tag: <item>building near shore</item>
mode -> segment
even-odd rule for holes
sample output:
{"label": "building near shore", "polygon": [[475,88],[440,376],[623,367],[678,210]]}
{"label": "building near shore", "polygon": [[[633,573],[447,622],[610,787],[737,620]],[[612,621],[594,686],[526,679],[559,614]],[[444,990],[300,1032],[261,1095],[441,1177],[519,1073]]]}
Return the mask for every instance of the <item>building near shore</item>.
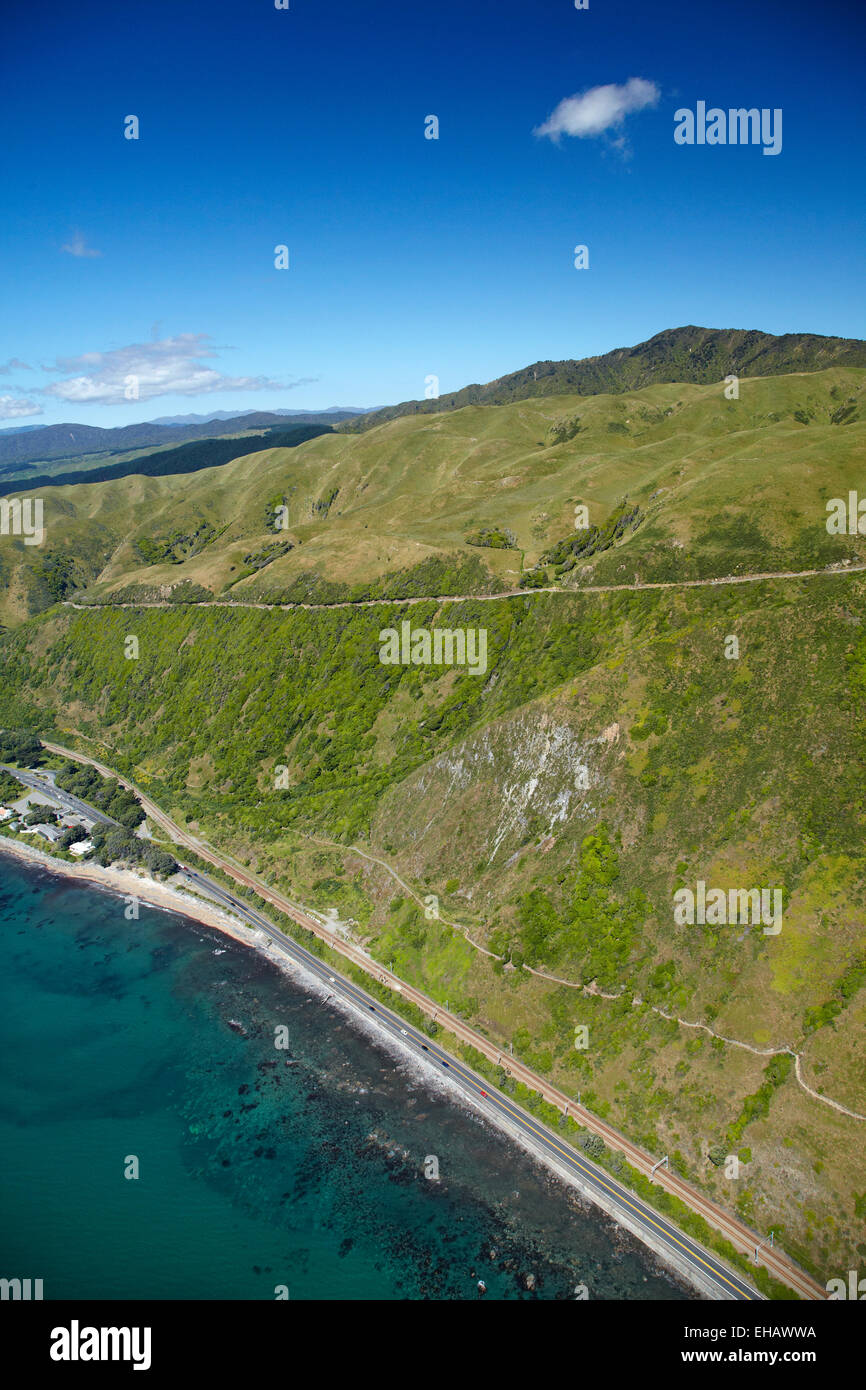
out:
{"label": "building near shore", "polygon": [[26,834],[38,834],[52,843],[56,843],[61,837],[62,831],[56,826],[52,826],[44,823],[40,823],[30,827],[23,828],[21,833]]}

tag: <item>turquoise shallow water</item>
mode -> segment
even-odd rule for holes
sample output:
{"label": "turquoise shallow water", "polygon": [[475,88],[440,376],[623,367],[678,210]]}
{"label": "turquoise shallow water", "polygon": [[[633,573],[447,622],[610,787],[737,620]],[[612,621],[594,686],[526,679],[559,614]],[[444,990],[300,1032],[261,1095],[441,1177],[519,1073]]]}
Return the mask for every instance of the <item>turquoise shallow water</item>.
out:
{"label": "turquoise shallow water", "polygon": [[[0,855],[0,922],[4,967],[0,975],[0,1154],[0,1276],[43,1278],[45,1298],[273,1298],[276,1285],[287,1285],[291,1299],[474,1299],[483,1278],[489,1299],[564,1299],[582,1282],[592,1298],[673,1299],[686,1297],[637,1242],[576,1199],[506,1137],[407,1069],[339,1013],[303,991],[254,952],[189,919],[142,906],[139,921],[125,921],[122,899]],[[287,1026],[293,1067],[274,1046],[274,1027]],[[424,1177],[426,1156],[438,1157],[440,1182]],[[140,1178],[123,1177],[129,1155],[139,1158]]]}

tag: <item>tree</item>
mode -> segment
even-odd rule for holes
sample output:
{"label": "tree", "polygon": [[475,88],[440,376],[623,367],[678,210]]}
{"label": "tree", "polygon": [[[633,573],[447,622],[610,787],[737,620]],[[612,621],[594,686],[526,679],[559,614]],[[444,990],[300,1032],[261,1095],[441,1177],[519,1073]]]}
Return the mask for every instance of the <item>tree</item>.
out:
{"label": "tree", "polygon": [[67,849],[72,845],[88,838],[88,832],[82,827],[77,825],[65,830],[59,841],[60,848]]}
{"label": "tree", "polygon": [[38,737],[28,730],[0,730],[0,760],[17,764],[31,766],[42,762],[42,746]]}
{"label": "tree", "polygon": [[154,846],[149,846],[144,853],[144,861],[148,869],[153,873],[168,877],[177,871],[177,864],[174,858],[167,852]]}
{"label": "tree", "polygon": [[23,795],[24,789],[20,783],[10,774],[0,770],[0,803],[6,804],[18,799]]}
{"label": "tree", "polygon": [[590,1157],[597,1159],[601,1158],[605,1151],[605,1144],[601,1136],[594,1133],[589,1133],[580,1140],[581,1146]]}
{"label": "tree", "polygon": [[121,860],[137,859],[135,843],[125,830],[120,830],[111,829],[97,848],[95,857],[100,864],[105,866]]}

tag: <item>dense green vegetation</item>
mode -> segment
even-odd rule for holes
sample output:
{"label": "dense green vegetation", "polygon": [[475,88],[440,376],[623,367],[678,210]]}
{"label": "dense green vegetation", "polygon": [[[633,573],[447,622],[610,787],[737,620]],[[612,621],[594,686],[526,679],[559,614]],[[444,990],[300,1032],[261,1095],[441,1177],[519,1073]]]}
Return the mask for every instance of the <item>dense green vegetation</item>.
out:
{"label": "dense green vegetation", "polygon": [[522,589],[532,590],[549,587],[551,582],[548,570],[545,565],[539,565],[521,574],[518,587]]}
{"label": "dense green vegetation", "polygon": [[59,843],[60,848],[68,850],[74,844],[83,842],[89,838],[88,833],[83,826],[76,825],[69,828],[64,831],[60,838]]}
{"label": "dense green vegetation", "polygon": [[610,394],[639,389],[654,382],[720,383],[730,373],[745,377],[770,376],[784,373],[818,371],[834,363],[866,367],[866,345],[861,341],[802,334],[776,336],[756,331],[718,330],[689,326],[665,331],[634,347],[616,349],[602,356],[576,360],[538,362],[483,386],[475,384],[436,398],[406,402],[348,420],[339,427],[342,432],[363,432],[402,415],[431,414],[458,409],[471,404],[499,405],[540,396]]}
{"label": "dense green vegetation", "polygon": [[221,533],[203,518],[194,529],[176,530],[166,537],[162,538],[143,536],[137,540],[136,547],[143,560],[149,564],[167,561],[173,564],[179,564],[202,550]]}
{"label": "dense green vegetation", "polygon": [[312,509],[315,516],[323,518],[327,517],[331,509],[339,494],[340,488],[336,486],[331,488],[327,495],[314,501],[312,505]]}
{"label": "dense green vegetation", "polygon": [[550,445],[556,445],[566,443],[575,437],[581,430],[581,417],[575,415],[557,420],[550,427],[548,434],[548,441]]}
{"label": "dense green vegetation", "polygon": [[588,984],[595,981],[604,989],[617,985],[629,962],[638,930],[650,908],[639,888],[633,887],[622,901],[614,887],[620,876],[618,854],[607,824],[601,823],[594,834],[585,837],[580,847],[579,868],[573,880],[567,885],[561,910],[557,911],[549,895],[539,888],[534,888],[521,899],[518,932],[513,941],[502,927],[491,939],[491,947],[517,964],[552,966],[567,962],[573,966],[570,976]]}
{"label": "dense green vegetation", "polygon": [[478,531],[468,534],[465,538],[466,543],[470,545],[498,549],[518,549],[517,541],[513,532],[509,528],[481,527]]}
{"label": "dense green vegetation", "polygon": [[627,530],[636,531],[643,518],[639,506],[629,506],[627,499],[619,504],[601,527],[594,524],[576,531],[544,552],[541,562],[554,565],[554,574],[558,578],[567,573],[581,562],[608,549],[619,541]]}
{"label": "dense green vegetation", "polygon": [[214,599],[214,591],[187,579],[181,579],[169,587],[137,583],[127,585],[117,590],[110,596],[102,594],[76,594],[75,601],[86,606],[98,607],[109,602],[117,604],[127,604],[165,602],[180,605],[207,602]]}
{"label": "dense green vegetation", "polygon": [[[30,717],[42,723],[59,698],[77,699],[92,710],[93,729],[121,729],[128,767],[158,755],[166,785],[183,790],[191,760],[207,755],[214,773],[199,795],[216,806],[244,805],[255,818],[266,766],[291,755],[295,770],[292,789],[270,798],[257,822],[267,832],[300,816],[352,835],[368,829],[379,792],[447,745],[594,666],[616,650],[616,634],[623,621],[646,643],[656,634],[659,660],[649,668],[645,706],[632,721],[645,752],[639,778],[652,816],[666,807],[676,782],[705,755],[705,738],[695,711],[705,699],[732,701],[730,679],[736,683],[737,725],[713,731],[714,758],[728,765],[729,805],[748,804],[754,793],[736,750],[745,731],[761,728],[766,717],[767,689],[721,658],[720,639],[700,686],[689,683],[674,657],[691,621],[676,602],[647,594],[621,594],[601,601],[574,595],[451,605],[440,625],[485,626],[491,679],[482,681],[463,671],[450,674],[446,686],[437,668],[382,666],[377,632],[401,620],[400,609],[288,613],[210,609],[205,617],[178,604],[177,613],[107,611],[67,615],[52,642],[50,661],[30,662],[27,629],[3,637],[0,714],[12,718],[20,700],[38,699],[46,713]],[[832,792],[816,782],[808,765],[779,768],[788,800],[794,798],[805,819],[804,831],[831,833],[841,848],[857,849],[857,815],[864,802],[854,760],[840,756]],[[848,630],[842,618],[827,629],[816,593],[817,677],[836,694],[842,720],[853,697],[861,701],[862,665],[835,655]],[[411,698],[396,747],[386,767],[372,757],[377,719],[399,691]],[[693,600],[722,607],[727,627],[760,610],[764,594],[759,586]],[[133,629],[140,638],[141,658],[125,660],[124,637]],[[431,622],[436,607],[419,603],[412,611],[416,627]],[[803,681],[793,672],[780,686],[783,700]],[[710,826],[709,807],[698,803],[692,816]],[[753,660],[774,650],[765,639],[752,648]],[[799,626],[809,609],[800,605],[788,615]],[[774,651],[776,686],[786,652]],[[787,612],[770,605],[771,624]],[[673,719],[677,737],[661,741]]]}
{"label": "dense green vegetation", "polygon": [[[288,507],[291,495],[295,492],[295,488],[290,486],[267,501],[264,510],[264,526],[269,531],[274,530],[279,523],[283,523],[286,519],[283,509]],[[287,529],[285,525],[280,525],[278,529]]]}
{"label": "dense green vegetation", "polygon": [[145,814],[134,794],[119,784],[116,779],[106,779],[92,766],[67,761],[62,763],[56,774],[55,783],[57,787],[74,795],[131,830],[145,819]]}
{"label": "dense green vegetation", "polygon": [[13,776],[0,768],[0,804],[6,805],[19,799],[23,794],[23,786]]}
{"label": "dense green vegetation", "polygon": [[137,865],[146,868],[148,872],[159,877],[169,877],[177,871],[177,863],[175,857],[160,847],[123,830],[97,824],[93,830],[90,837],[94,845],[93,857],[97,863],[105,866],[114,864]]}
{"label": "dense green vegetation", "polygon": [[834,997],[817,1006],[807,1010],[804,1019],[804,1031],[811,1032],[826,1026],[839,1016],[856,995],[866,984],[866,956],[860,955],[833,984]]}
{"label": "dense green vegetation", "polygon": [[786,1080],[793,1064],[793,1057],[788,1054],[781,1054],[772,1058],[764,1070],[765,1079],[757,1092],[744,1098],[741,1114],[728,1130],[727,1139],[732,1148],[739,1144],[746,1126],[756,1119],[765,1117],[769,1114],[770,1106],[775,1092]]}
{"label": "dense green vegetation", "polygon": [[459,555],[451,556],[432,556],[414,566],[396,571],[375,581],[350,585],[329,580],[312,571],[301,573],[290,583],[280,587],[265,583],[232,595],[236,601],[262,601],[278,603],[307,603],[321,605],[455,594],[493,592],[494,586],[492,576],[475,557]]}
{"label": "dense green vegetation", "polygon": [[244,565],[249,568],[250,572],[264,568],[282,555],[286,554],[294,548],[292,542],[285,540],[272,543],[263,547],[257,551],[249,553],[244,556]]}
{"label": "dense green vegetation", "polygon": [[43,760],[43,749],[39,738],[32,730],[13,728],[0,729],[0,761],[23,767],[37,767]]}
{"label": "dense green vegetation", "polygon": [[83,584],[87,583],[90,577],[81,567],[69,552],[49,552],[34,565],[34,573],[36,578],[44,587],[49,601],[56,602],[65,598]]}

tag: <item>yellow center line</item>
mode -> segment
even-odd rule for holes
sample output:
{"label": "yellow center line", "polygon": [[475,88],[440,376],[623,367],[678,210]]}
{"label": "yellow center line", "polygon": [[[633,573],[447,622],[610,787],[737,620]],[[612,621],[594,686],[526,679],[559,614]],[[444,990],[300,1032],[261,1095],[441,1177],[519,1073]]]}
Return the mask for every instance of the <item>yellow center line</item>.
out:
{"label": "yellow center line", "polygon": [[[689,1258],[702,1264],[717,1280],[721,1280],[738,1293],[753,1302],[752,1296],[745,1287],[736,1285],[719,1269],[714,1268],[696,1249],[691,1248],[676,1235],[673,1230],[657,1221],[649,1209],[644,1209],[635,1204],[621,1188],[610,1186],[571,1151],[563,1149],[554,1137],[539,1129],[520,1111],[497,1093],[496,1100],[503,1110],[566,1159],[579,1171],[594,1179],[596,1183],[642,1219],[652,1225],[670,1241],[679,1246]],[[465,1081],[469,1082],[479,1091],[483,1089],[471,1074],[467,1072],[458,1064],[448,1061],[449,1068]],[[356,1002],[362,1001],[367,997],[358,992]],[[382,1005],[382,1017],[391,1019]],[[437,1049],[437,1053],[443,1053],[443,1049]]]}

